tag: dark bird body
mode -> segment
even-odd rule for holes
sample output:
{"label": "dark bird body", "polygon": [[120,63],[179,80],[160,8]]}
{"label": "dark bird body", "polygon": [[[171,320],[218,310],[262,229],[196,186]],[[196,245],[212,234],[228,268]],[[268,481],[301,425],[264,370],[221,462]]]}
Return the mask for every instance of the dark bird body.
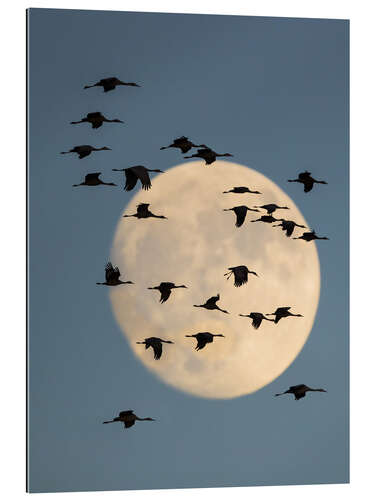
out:
{"label": "dark bird body", "polygon": [[299,174],[297,179],[292,180],[288,180],[288,182],[295,182],[302,183],[304,186],[304,192],[310,192],[315,184],[327,184],[327,182],[314,179],[315,178],[311,177],[311,172],[306,171]]}
{"label": "dark bird body", "polygon": [[225,274],[223,275],[227,277],[228,275],[227,280],[232,276],[230,275],[234,274],[234,285],[235,287],[239,287],[248,282],[248,274],[252,274],[258,277],[257,273],[248,269],[247,266],[241,265],[240,266],[232,267],[228,268],[229,272]]}
{"label": "dark bird body", "polygon": [[204,308],[208,310],[218,310],[224,313],[229,314],[229,312],[220,308],[217,304],[217,302],[220,298],[220,294],[217,294],[217,295],[210,298],[203,304],[201,305],[194,305],[194,307],[200,307]]}
{"label": "dark bird body", "polygon": [[111,150],[110,148],[106,147],[96,148],[90,145],[79,145],[81,146],[76,146],[68,151],[62,152],[60,153],[63,154],[76,153],[79,157],[79,159],[81,159],[88,156],[94,151]]}
{"label": "dark bird body", "polygon": [[138,205],[137,206],[137,211],[135,214],[129,215],[123,215],[123,217],[135,217],[139,219],[149,218],[153,218],[166,219],[168,218],[162,215],[154,215],[148,208],[150,204],[146,203],[142,203]]}
{"label": "dark bird body", "polygon": [[183,136],[180,137],[175,139],[174,139],[173,143],[168,146],[162,147],[161,146],[160,150],[164,150],[170,148],[175,148],[180,149],[181,153],[186,153],[191,149],[197,147],[201,147],[205,145],[197,145],[191,142],[187,137]]}
{"label": "dark bird body", "polygon": [[184,285],[175,285],[174,283],[170,282],[161,282],[160,285],[154,287],[150,287],[147,289],[154,290],[159,290],[161,295],[160,298],[160,302],[163,303],[167,301],[171,294],[172,289],[181,288],[188,288]]}
{"label": "dark bird body", "polygon": [[112,183],[108,183],[101,180],[99,177],[101,175],[101,171],[96,173],[90,173],[85,176],[85,180],[82,183],[73,185],[73,187],[84,186],[96,186],[101,185],[116,186],[116,184]]}
{"label": "dark bird body", "polygon": [[234,187],[231,189],[227,191],[224,191],[223,194],[230,193],[241,194],[245,193],[258,194],[263,194],[258,191],[253,191],[248,188],[249,187],[240,186],[238,187]]}
{"label": "dark bird body", "polygon": [[316,235],[315,231],[310,231],[312,232],[304,232],[301,236],[293,238],[294,239],[301,239],[307,241],[305,242],[309,242],[315,240],[329,240],[329,238],[325,237],[320,237]]}
{"label": "dark bird body", "polygon": [[130,82],[124,82],[120,80],[116,77],[108,77],[110,78],[105,78],[92,85],[85,85],[84,88],[85,89],[102,86],[104,90],[104,92],[107,92],[113,90],[118,86],[124,86],[141,87],[138,84]]}
{"label": "dark bird body", "polygon": [[120,412],[118,417],[116,417],[112,420],[108,421],[104,421],[103,424],[107,424],[115,422],[121,422],[123,423],[125,428],[127,428],[132,427],[135,423],[137,421],[155,421],[155,419],[148,417],[144,418],[140,418],[136,415],[134,414],[133,410],[125,410],[127,411],[122,411]]}
{"label": "dark bird body", "polygon": [[249,315],[239,314],[239,316],[246,317],[252,319],[252,326],[256,329],[258,329],[260,326],[263,320],[274,322],[274,320],[267,318],[261,313],[257,312],[251,312]]}
{"label": "dark bird body", "polygon": [[269,314],[270,316],[274,315],[275,317],[274,322],[277,323],[281,320],[279,319],[285,318],[290,316],[299,317],[304,317],[300,314],[294,314],[290,312],[291,307],[280,307],[276,309],[274,313],[270,313],[266,315],[268,316]]}
{"label": "dark bird body", "polygon": [[281,209],[289,209],[289,207],[285,206],[278,206],[277,204],[271,203],[272,204],[267,204],[260,206],[255,206],[255,208],[260,208],[266,210],[268,215],[272,215],[276,210]]}
{"label": "dark bird body", "polygon": [[278,396],[286,394],[292,394],[295,396],[295,400],[298,400],[305,397],[307,391],[316,392],[328,392],[324,389],[314,389],[309,387],[304,384],[300,384],[295,386],[291,386],[289,389],[282,393],[276,394],[274,396]]}
{"label": "dark bird body", "polygon": [[252,209],[246,206],[238,206],[228,209],[223,209],[223,211],[232,211],[235,213],[236,217],[236,224],[235,222],[236,227],[240,227],[242,226],[244,222],[246,217],[247,211],[251,211],[258,212],[260,211],[256,209]]}
{"label": "dark bird body", "polygon": [[234,155],[227,153],[221,154],[217,153],[210,148],[206,147],[200,149],[195,153],[190,156],[186,156],[183,158],[201,158],[205,160],[205,164],[208,165],[213,163],[216,161],[217,157],[231,157]]}
{"label": "dark bird body", "polygon": [[152,186],[148,171],[149,172],[165,173],[161,170],[157,169],[149,169],[141,165],[131,167],[122,169],[111,169],[114,171],[120,171],[125,173],[125,183],[124,190],[130,191],[136,186],[138,179],[142,185],[142,189],[149,190]]}
{"label": "dark bird body", "polygon": [[143,342],[137,342],[137,344],[144,344],[146,350],[150,347],[152,347],[154,354],[154,358],[155,360],[159,360],[161,358],[162,354],[162,343],[174,344],[172,343],[174,342],[155,337],[148,337],[150,338],[146,338]]}
{"label": "dark bird body", "polygon": [[83,118],[79,121],[72,121],[71,124],[89,123],[91,124],[93,129],[96,129],[102,126],[104,122],[111,123],[124,123],[124,122],[118,119],[108,119],[100,112],[92,112],[85,115],[87,116]]}
{"label": "dark bird body", "polygon": [[259,219],[252,220],[249,222],[258,222],[271,223],[279,221],[281,219],[277,219],[275,218],[271,215],[264,215],[259,218]]}
{"label": "dark bird body", "polygon": [[212,343],[215,336],[216,337],[224,337],[224,335],[220,334],[213,334],[209,332],[201,332],[196,334],[190,335],[184,335],[187,337],[192,337],[196,338],[197,342],[197,344],[195,348],[196,351],[203,349],[207,343]]}
{"label": "dark bird body", "polygon": [[98,285],[115,286],[123,284],[134,284],[133,282],[129,281],[122,281],[119,279],[121,275],[118,267],[114,267],[111,262],[108,262],[105,268],[105,279],[106,281],[101,283],[97,282],[96,284]]}
{"label": "dark bird body", "polygon": [[280,222],[281,220],[281,224],[274,225],[273,227],[277,227],[281,226],[282,227],[282,231],[285,231],[287,237],[289,237],[293,234],[295,227],[305,228],[305,226],[304,225],[300,225],[291,220],[279,219]]}

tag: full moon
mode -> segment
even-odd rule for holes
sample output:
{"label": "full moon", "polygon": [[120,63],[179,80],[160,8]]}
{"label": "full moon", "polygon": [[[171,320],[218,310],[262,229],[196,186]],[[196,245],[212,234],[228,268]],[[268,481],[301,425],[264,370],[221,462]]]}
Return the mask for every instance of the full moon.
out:
{"label": "full moon", "polygon": [[[199,397],[224,399],[238,397],[258,390],[273,381],[293,362],[305,344],[313,325],[320,295],[320,266],[315,243],[288,238],[280,228],[268,223],[249,222],[267,213],[248,211],[244,225],[235,228],[235,213],[222,210],[244,204],[250,207],[271,203],[290,208],[274,212],[274,217],[289,219],[308,227],[303,215],[288,195],[272,181],[254,169],[228,161],[217,161],[208,167],[200,160],[173,167],[153,178],[151,191],[138,191],[124,209],[124,214],[134,214],[138,203],[151,203],[149,208],[155,215],[165,215],[167,219],[120,218],[114,238],[111,257],[113,264],[120,268],[122,279],[134,281],[135,285],[121,285],[110,290],[110,297],[115,317],[137,358],[160,379],[178,389]],[[264,320],[258,330],[253,329],[250,319],[238,315],[254,312],[271,313],[281,306],[291,306],[291,311],[304,316],[283,318],[278,324]],[[245,265],[259,276],[250,275],[247,283],[238,288],[234,287],[233,276],[228,280],[224,276],[229,267]],[[151,336],[173,341],[174,344],[163,344],[163,354],[160,360],[154,360],[152,350],[135,343]],[[200,351],[195,351],[196,339],[184,337],[199,332],[219,333],[223,335]],[[189,287],[173,290],[169,299],[161,305],[158,290],[147,290],[162,282],[171,282]],[[231,314],[192,307],[220,293],[218,305]],[[246,186],[263,194],[222,194],[235,186]],[[298,236],[305,230],[296,227],[293,236]]]}

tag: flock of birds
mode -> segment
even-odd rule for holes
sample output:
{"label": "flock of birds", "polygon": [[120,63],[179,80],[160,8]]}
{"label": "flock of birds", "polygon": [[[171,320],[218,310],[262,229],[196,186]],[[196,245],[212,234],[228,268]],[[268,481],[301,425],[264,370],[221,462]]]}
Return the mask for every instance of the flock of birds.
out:
{"label": "flock of birds", "polygon": [[[288,206],[280,206],[274,203],[251,207],[241,205],[225,209],[223,211],[233,211],[236,217],[235,226],[239,228],[244,224],[248,211],[255,212],[266,211],[258,218],[249,222],[260,222],[272,224],[279,221],[272,227],[281,227],[287,237],[291,237],[296,227],[301,228],[306,227],[292,220],[274,217],[276,210],[289,210]],[[183,158],[199,158],[204,160],[206,165],[212,165],[218,157],[233,157],[231,153],[218,153],[204,144],[196,144],[192,142],[185,136],[181,136],[168,145],[159,149],[164,150],[171,148],[179,149],[183,155],[196,148],[196,152]],[[130,167],[121,169],[112,169],[113,171],[124,172],[125,178],[124,190],[129,191],[133,190],[139,181],[143,190],[148,191],[151,187],[150,173],[164,173],[158,169],[150,169],[140,165]],[[270,321],[276,324],[283,318],[292,317],[302,317],[302,315],[291,312],[291,307],[279,307],[272,313],[252,312],[248,314],[239,314],[239,316],[250,318],[255,329],[259,328],[263,321]],[[129,284],[135,284],[131,281],[123,281],[118,267],[109,262],[105,265],[105,281],[96,284],[112,287]],[[72,121],[71,124],[89,123],[93,129],[99,128],[105,123],[125,123],[118,118],[108,119],[99,111],[89,113],[78,121]],[[229,268],[225,275],[229,280],[233,275],[235,288],[247,284],[249,274],[258,276],[256,272],[249,269],[244,265]],[[115,90],[117,86],[141,87],[133,82],[124,82],[115,77],[102,79],[93,85],[85,85],[84,89],[96,87],[103,87],[104,92]],[[118,416],[104,423],[123,422],[125,429],[133,426],[136,421],[154,421],[153,417],[139,418],[132,410],[120,411]],[[136,343],[145,345],[145,349],[152,348],[155,360],[159,360],[163,352],[163,344],[173,344],[172,341],[154,337],[150,337]],[[221,333],[199,332],[194,334],[185,336],[196,339],[195,351],[202,350],[208,344],[214,342],[214,337],[225,337]],[[163,282],[148,289],[160,291],[160,303],[166,303],[174,289],[187,288],[184,284],[178,285],[171,282]],[[324,181],[315,179],[311,176],[311,172],[306,171],[299,174],[297,179],[292,179],[287,181],[303,184],[305,193],[312,191],[314,184],[328,184]],[[80,145],[60,153],[65,154],[73,153],[77,154],[79,159],[83,159],[96,151],[109,151],[109,147],[94,147],[90,145]],[[138,219],[151,218],[168,219],[163,215],[156,215],[149,210],[150,203],[139,203],[134,214],[126,214],[122,217],[134,217]],[[72,186],[118,186],[112,182],[106,182],[100,179],[101,172],[87,173],[82,182]],[[314,389],[301,384],[289,387],[285,392],[274,395],[293,394],[296,400],[303,398],[308,391],[327,392],[323,389]],[[223,309],[217,304],[220,299],[220,294],[208,298],[203,304],[194,304],[194,307],[210,310],[217,310],[225,314],[230,314],[227,310]],[[320,237],[313,231],[307,231],[292,239],[301,239],[307,242],[315,240],[327,240],[327,237]],[[246,186],[238,186],[222,192],[240,194],[261,194],[258,190],[252,190]],[[273,320],[266,316],[274,316]]]}

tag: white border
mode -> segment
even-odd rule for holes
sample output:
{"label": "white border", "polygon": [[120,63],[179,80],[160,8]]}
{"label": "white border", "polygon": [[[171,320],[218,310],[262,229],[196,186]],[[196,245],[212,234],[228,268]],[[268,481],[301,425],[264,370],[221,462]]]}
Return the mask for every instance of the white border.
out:
{"label": "white border", "polygon": [[[24,131],[25,87],[25,8],[30,7],[151,11],[254,15],[267,16],[335,18],[350,19],[351,25],[351,284],[351,485],[235,488],[182,490],[156,490],[150,491],[59,494],[85,500],[93,495],[102,498],[153,499],[157,500],[166,498],[201,499],[206,497],[244,499],[250,495],[255,499],[277,498],[281,500],[306,499],[338,495],[343,499],[360,497],[369,498],[375,491],[373,477],[374,423],[374,408],[373,372],[375,344],[372,311],[374,277],[372,223],[370,203],[374,195],[374,105],[375,86],[374,69],[374,2],[370,0],[345,1],[333,0],[316,0],[309,2],[302,0],[250,0],[246,2],[213,0],[165,1],[117,1],[111,0],[35,1],[31,3],[19,1],[3,6],[1,20],[1,85],[2,107],[0,117],[1,178],[0,183],[1,251],[1,361],[0,464],[1,475],[0,492],[8,499],[25,497],[25,344],[24,340],[25,320],[24,278],[25,272],[25,135]],[[42,494],[45,500],[55,497],[51,494]]]}

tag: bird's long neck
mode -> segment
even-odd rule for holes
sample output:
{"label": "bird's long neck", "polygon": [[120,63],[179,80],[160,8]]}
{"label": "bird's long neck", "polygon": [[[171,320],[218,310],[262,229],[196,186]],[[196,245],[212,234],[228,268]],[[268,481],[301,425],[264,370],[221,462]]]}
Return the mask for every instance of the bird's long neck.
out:
{"label": "bird's long neck", "polygon": [[79,121],[72,121],[71,124],[78,124],[88,121],[86,120],[88,119],[84,118]]}
{"label": "bird's long neck", "polygon": [[222,309],[218,306],[216,306],[217,309],[224,313],[229,314],[228,311]]}
{"label": "bird's long neck", "polygon": [[164,216],[162,216],[151,214],[150,217],[158,218],[162,219],[166,219],[166,217]]}
{"label": "bird's long neck", "polygon": [[185,286],[183,285],[177,285],[179,286],[174,286],[174,288],[185,288]]}

